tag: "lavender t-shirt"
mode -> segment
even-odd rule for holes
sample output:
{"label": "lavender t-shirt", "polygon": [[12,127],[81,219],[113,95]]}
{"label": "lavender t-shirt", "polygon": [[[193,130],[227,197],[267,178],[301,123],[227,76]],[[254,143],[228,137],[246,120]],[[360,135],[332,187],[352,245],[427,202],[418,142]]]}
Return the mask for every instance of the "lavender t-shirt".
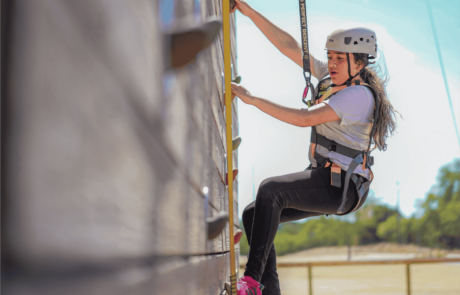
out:
{"label": "lavender t-shirt", "polygon": [[[361,150],[367,150],[372,123],[374,110],[374,99],[371,91],[366,86],[351,86],[340,91],[324,102],[332,108],[340,119],[339,121],[328,122],[323,124],[316,125],[317,132],[327,138],[352,149]],[[321,146],[317,145],[316,152],[322,156],[328,158],[344,170],[348,169],[352,159],[329,150]],[[316,59],[311,56],[313,58],[316,77],[320,80],[328,75],[327,63]],[[369,179],[369,170],[362,170],[362,165],[359,165],[354,172],[363,176]],[[309,152],[309,158],[313,168],[317,166],[316,160]]]}

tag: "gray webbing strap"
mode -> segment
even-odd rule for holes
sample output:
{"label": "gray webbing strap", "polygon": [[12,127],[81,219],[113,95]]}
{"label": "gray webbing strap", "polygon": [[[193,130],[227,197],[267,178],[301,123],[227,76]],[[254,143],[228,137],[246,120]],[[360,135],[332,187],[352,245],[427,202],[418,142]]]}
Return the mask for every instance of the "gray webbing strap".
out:
{"label": "gray webbing strap", "polygon": [[[310,107],[315,98],[315,90],[311,83],[311,74],[310,61],[308,39],[307,16],[306,9],[306,5],[305,0],[299,0],[300,21],[301,27],[302,44],[303,62],[303,74],[306,82],[306,86],[303,94],[302,101]],[[311,101],[305,101],[309,89],[311,89]]]}
{"label": "gray webbing strap", "polygon": [[362,153],[362,151],[349,148],[332,140],[329,139],[322,135],[317,133],[316,135],[315,133],[316,139],[316,144],[322,146],[326,148],[330,151],[333,151],[342,155],[352,158],[356,157],[358,154]]}
{"label": "gray webbing strap", "polygon": [[367,180],[361,176],[357,174],[352,174],[351,178],[350,179],[355,185],[359,199],[356,205],[353,210],[350,211],[350,213],[355,211],[361,207],[364,204],[367,197],[372,180]]}
{"label": "gray webbing strap", "polygon": [[352,175],[357,166],[363,163],[364,160],[361,153],[359,155],[355,157],[349,166],[345,177],[344,187],[342,201],[341,205],[336,213],[340,214],[344,214],[345,212],[345,206],[347,199],[347,197],[346,197],[348,189],[350,178]]}

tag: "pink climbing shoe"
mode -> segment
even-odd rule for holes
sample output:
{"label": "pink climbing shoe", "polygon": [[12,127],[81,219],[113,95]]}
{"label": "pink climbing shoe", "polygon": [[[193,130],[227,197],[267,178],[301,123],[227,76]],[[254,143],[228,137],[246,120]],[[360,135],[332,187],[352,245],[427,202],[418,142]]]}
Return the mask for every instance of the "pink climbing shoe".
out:
{"label": "pink climbing shoe", "polygon": [[236,285],[237,285],[237,295],[262,295],[262,293],[263,285],[254,280],[252,277],[248,276],[244,276],[243,278],[239,279],[239,280]]}

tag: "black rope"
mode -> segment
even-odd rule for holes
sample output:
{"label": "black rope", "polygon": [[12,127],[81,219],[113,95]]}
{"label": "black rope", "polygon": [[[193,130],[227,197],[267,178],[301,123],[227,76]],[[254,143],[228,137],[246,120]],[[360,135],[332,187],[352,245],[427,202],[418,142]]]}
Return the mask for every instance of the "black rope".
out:
{"label": "black rope", "polygon": [[[306,10],[306,5],[305,0],[299,0],[300,19],[301,27],[302,42],[301,46],[303,55],[303,74],[306,82],[306,86],[303,94],[302,101],[310,107],[315,98],[315,92],[314,88],[311,83],[311,74],[310,61],[308,39],[307,17]],[[306,99],[309,89],[311,89],[311,102],[306,101]]]}

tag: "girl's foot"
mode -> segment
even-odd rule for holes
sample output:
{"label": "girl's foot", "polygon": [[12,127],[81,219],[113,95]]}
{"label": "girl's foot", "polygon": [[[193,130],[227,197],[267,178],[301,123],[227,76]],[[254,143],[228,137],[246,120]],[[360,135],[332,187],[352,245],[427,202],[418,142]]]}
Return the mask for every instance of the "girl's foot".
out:
{"label": "girl's foot", "polygon": [[237,285],[237,295],[262,295],[262,293],[263,285],[254,280],[253,278],[248,276],[245,276],[239,280],[236,285]]}

